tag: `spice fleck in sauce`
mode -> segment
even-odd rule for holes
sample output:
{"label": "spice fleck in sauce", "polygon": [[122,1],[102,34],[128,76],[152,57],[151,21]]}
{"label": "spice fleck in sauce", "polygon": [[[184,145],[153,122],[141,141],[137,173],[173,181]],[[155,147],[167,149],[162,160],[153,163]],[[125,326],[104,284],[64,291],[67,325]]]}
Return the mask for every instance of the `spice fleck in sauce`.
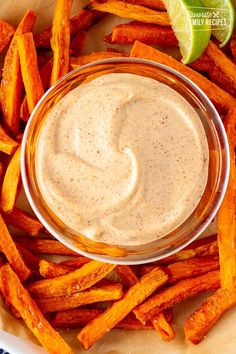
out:
{"label": "spice fleck in sauce", "polygon": [[39,135],[36,151],[36,167],[38,184],[44,199],[53,212],[69,227],[96,241],[119,245],[139,245],[154,241],[169,233],[185,221],[196,207],[204,191],[208,175],[209,150],[203,126],[197,114],[188,102],[179,94],[168,86],[152,79],[132,74],[117,73],[105,75],[75,89],[62,98],[49,113]]}

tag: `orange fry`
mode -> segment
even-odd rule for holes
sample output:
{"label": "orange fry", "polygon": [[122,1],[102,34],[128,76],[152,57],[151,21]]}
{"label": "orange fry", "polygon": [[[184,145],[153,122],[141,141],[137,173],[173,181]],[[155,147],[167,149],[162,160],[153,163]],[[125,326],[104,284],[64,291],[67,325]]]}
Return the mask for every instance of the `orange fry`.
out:
{"label": "orange fry", "polygon": [[1,252],[5,255],[8,261],[21,280],[21,281],[25,281],[29,276],[31,272],[24,262],[22,257],[13,241],[11,236],[9,232],[1,215],[0,216],[0,248]]}
{"label": "orange fry", "polygon": [[25,94],[25,97],[24,97],[20,107],[20,118],[25,122],[27,122],[30,116],[29,109],[28,110],[27,98]]}
{"label": "orange fry", "polygon": [[61,336],[52,328],[48,322],[41,313],[33,299],[30,296],[27,290],[23,286],[17,276],[11,268],[9,264],[7,264],[0,267],[0,290],[3,295],[12,306],[18,311],[28,327],[34,334],[38,339],[43,346],[49,353],[53,354],[57,354],[60,352],[64,354],[68,353],[69,354],[73,353],[69,346],[65,343]]}
{"label": "orange fry", "polygon": [[69,18],[72,4],[72,0],[56,0],[56,3],[54,11],[52,30],[51,45],[52,50],[53,54],[53,61],[51,77],[50,81],[51,85],[55,84],[58,80],[68,72],[69,68],[69,58],[70,36],[70,25]]}
{"label": "orange fry", "polygon": [[210,80],[220,87],[221,88],[230,94],[234,97],[236,97],[236,87],[231,79],[231,77],[228,77],[221,68],[217,66],[213,63],[211,67],[208,72],[209,74]]}
{"label": "orange fry", "polygon": [[156,331],[159,336],[163,341],[168,342],[173,341],[176,335],[176,331],[175,330],[168,319],[165,313],[165,311],[161,311],[160,313],[155,316],[152,320],[152,324],[153,324]]}
{"label": "orange fry", "polygon": [[18,143],[8,136],[3,127],[0,124],[0,151],[5,153],[9,155],[11,155],[17,149]]}
{"label": "orange fry", "polygon": [[144,324],[148,321],[152,319],[160,312],[188,298],[196,295],[200,293],[212,290],[218,289],[220,285],[219,276],[219,271],[212,271],[208,273],[195,278],[187,279],[183,280],[168,288],[163,290],[149,299],[134,310],[136,317]]}
{"label": "orange fry", "polygon": [[125,57],[129,55],[123,52],[113,52],[109,51],[107,52],[93,52],[87,55],[75,58],[76,57],[71,57],[70,60],[70,67],[71,65],[72,69],[75,69],[81,66],[89,63],[95,61],[105,59],[120,57]]}
{"label": "orange fry", "polygon": [[[52,321],[52,326],[58,328],[79,328],[84,326],[97,317],[102,313],[102,309],[87,309],[77,308],[79,309],[74,309],[60,312],[56,314],[55,318]],[[118,328],[128,330],[134,330],[153,329],[153,326],[149,324],[144,326],[140,323],[132,313],[131,313],[122,320],[122,321],[117,324],[115,328]]]}
{"label": "orange fry", "polygon": [[153,60],[170,67],[178,71],[190,79],[199,86],[218,108],[223,108],[227,110],[236,106],[236,99],[221,89],[216,85],[200,74],[196,72],[190,68],[184,65],[168,55],[163,53],[158,50],[144,44],[140,42],[136,41],[131,51],[130,57],[134,57],[143,58]]}
{"label": "orange fry", "polygon": [[22,256],[23,259],[28,268],[30,268],[32,270],[37,272],[38,270],[39,263],[39,259],[30,252],[15,242],[15,244],[18,250]]}
{"label": "orange fry", "polygon": [[198,344],[206,335],[208,332],[221,317],[224,313],[227,310],[236,304],[235,294],[225,289],[220,289],[211,295],[202,303],[198,309],[194,312],[185,320],[184,327],[185,334],[189,341],[190,341],[194,344]]}
{"label": "orange fry", "polygon": [[4,178],[2,187],[1,202],[1,206],[2,210],[6,213],[11,213],[14,207],[15,202],[17,194],[17,190],[20,180],[20,162],[21,146],[19,146],[15,152],[7,168]]}
{"label": "orange fry", "polygon": [[70,45],[70,50],[72,51],[72,55],[77,57],[77,56],[81,55],[81,54],[83,50],[87,34],[87,32],[83,31],[78,31],[73,37],[71,40]]}
{"label": "orange fry", "polygon": [[33,240],[28,238],[18,237],[17,236],[16,240],[19,244],[31,252],[55,255],[62,255],[75,256],[78,254],[62,244],[58,241],[49,239],[35,239]]}
{"label": "orange fry", "polygon": [[71,267],[64,265],[64,266],[57,263],[50,262],[46,260],[41,260],[39,264],[39,271],[41,276],[48,279],[58,277],[58,276],[66,274],[74,270],[73,267]]}
{"label": "orange fry", "polygon": [[37,55],[35,47],[32,33],[27,33],[17,37],[18,52],[19,52],[21,70],[23,81],[26,93],[27,103],[30,114],[35,107],[39,100],[43,95],[44,91],[41,79],[39,74],[37,62]]}
{"label": "orange fry", "polygon": [[140,42],[152,45],[173,46],[178,46],[178,42],[175,36],[173,31],[170,27],[166,27],[158,25],[150,24],[146,24],[136,21],[125,24],[121,24],[113,27],[112,32],[110,35],[104,37],[105,41],[106,41],[112,44],[133,44],[137,40],[141,41]]}
{"label": "orange fry", "polygon": [[64,275],[51,279],[47,279],[38,281],[29,285],[28,289],[31,294],[36,297],[41,298],[48,298],[56,296],[67,296],[81,291],[90,287],[102,279],[115,268],[115,265],[103,263],[98,261],[91,261],[80,268]]}
{"label": "orange fry", "polygon": [[64,261],[60,262],[60,265],[64,265],[66,266],[73,267],[75,269],[79,268],[83,265],[91,261],[92,260],[88,258],[83,256],[77,256],[77,257]]}
{"label": "orange fry", "polygon": [[4,121],[6,128],[16,135],[19,133],[19,121],[20,103],[22,88],[22,79],[20,69],[20,64],[19,59],[18,48],[16,40],[17,36],[25,33],[31,31],[34,25],[36,19],[36,15],[33,11],[29,10],[25,15],[21,21],[15,33],[8,50],[5,58],[2,77],[1,86],[1,102]]}
{"label": "orange fry", "polygon": [[106,0],[105,2],[101,2],[94,0],[88,5],[88,9],[100,11],[110,13],[118,16],[123,18],[127,18],[135,20],[146,23],[151,23],[160,25],[165,26],[169,26],[170,24],[169,18],[167,12],[153,10],[140,5],[132,4],[117,0]]}
{"label": "orange fry", "polygon": [[234,61],[235,63],[236,61],[236,39],[234,38],[232,38],[230,42],[230,46],[232,54]]}
{"label": "orange fry", "polygon": [[1,20],[0,21],[0,54],[2,53],[9,44],[15,32],[15,30],[13,26],[9,23],[5,21]]}
{"label": "orange fry", "polygon": [[119,276],[121,278],[122,282],[125,286],[130,287],[134,285],[138,280],[138,278],[137,276],[131,267],[132,266],[121,265],[117,265],[115,269],[115,271]]}
{"label": "orange fry", "polygon": [[11,213],[9,214],[3,214],[3,217],[6,223],[11,225],[14,227],[24,231],[29,235],[32,236],[38,236],[39,232],[42,230],[43,226],[39,220],[38,220],[33,216],[27,212],[18,208],[14,207]]}
{"label": "orange fry", "polygon": [[227,77],[231,80],[232,84],[236,90],[236,65],[218,48],[216,44],[210,41],[205,51],[206,53],[211,59],[215,64],[215,65],[219,67]]}
{"label": "orange fry", "polygon": [[162,0],[122,0],[125,2],[133,4],[140,5],[151,8],[158,10],[166,10],[164,4]]}
{"label": "orange fry", "polygon": [[191,67],[196,70],[199,71],[207,72],[211,69],[214,64],[210,57],[205,53],[207,52],[203,52],[199,59],[196,60],[190,64]]}
{"label": "orange fry", "polygon": [[153,271],[148,274],[144,276],[134,285],[128,290],[123,299],[117,301],[109,308],[103,313],[88,324],[82,329],[78,336],[79,341],[81,342],[85,350],[89,349],[92,345],[110,330],[114,327],[132,311],[137,305],[141,303],[157,289],[167,281],[168,277],[161,269],[157,267]]}
{"label": "orange fry", "polygon": [[98,287],[93,287],[89,289],[84,291],[78,292],[69,296],[55,296],[50,298],[38,299],[36,300],[37,304],[43,313],[56,312],[64,310],[72,309],[77,307],[103,301],[116,300],[121,298],[122,294],[122,284],[115,283],[111,285],[106,285]]}
{"label": "orange fry", "polygon": [[[87,10],[79,10],[74,16],[70,18],[70,35],[73,36],[79,31],[81,30],[83,31],[87,31],[93,24],[97,23],[100,19],[104,17],[104,14],[100,12]],[[34,35],[34,39],[36,47],[48,48],[50,49],[51,48],[50,44],[50,40],[52,32],[51,27],[39,33]]]}

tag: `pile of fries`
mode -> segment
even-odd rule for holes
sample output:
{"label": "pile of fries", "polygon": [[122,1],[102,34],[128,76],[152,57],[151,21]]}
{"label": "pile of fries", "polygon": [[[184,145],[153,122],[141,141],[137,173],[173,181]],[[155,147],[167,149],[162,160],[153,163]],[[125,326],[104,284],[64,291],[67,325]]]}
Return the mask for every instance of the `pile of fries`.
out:
{"label": "pile of fries", "polygon": [[[1,195],[0,232],[0,291],[4,304],[14,316],[23,320],[49,353],[72,353],[72,350],[55,329],[60,328],[82,328],[77,337],[86,350],[113,328],[153,330],[165,341],[172,341],[175,337],[173,306],[188,298],[207,291],[215,291],[184,321],[185,336],[194,344],[198,344],[225,311],[236,304],[236,243],[235,226],[236,174],[235,170],[236,120],[236,37],[231,39],[230,44],[222,52],[215,42],[210,42],[202,56],[189,67],[149,45],[179,46],[170,25],[168,15],[161,0],[94,0],[70,18],[72,0],[56,0],[52,27],[33,35],[33,30],[37,15],[29,9],[16,29],[6,21],[0,21],[0,53],[6,53],[2,74],[0,95],[2,114],[0,129],[0,172],[2,187]],[[187,248],[161,261],[137,267],[107,264],[80,256],[51,237],[35,217],[15,206],[21,186],[20,167],[21,139],[25,124],[38,101],[46,90],[67,72],[84,64],[100,59],[122,56],[146,58],[166,65],[187,76],[205,92],[218,110],[223,120],[229,140],[231,172],[228,188],[218,216],[218,231],[216,235],[197,241]],[[92,26],[105,17],[107,13],[134,20],[114,27],[111,34],[107,34],[103,40],[110,44],[134,44],[130,53],[109,49],[105,52],[92,53],[82,56],[87,33]],[[67,260],[56,263],[44,259],[44,255],[68,256]],[[24,231],[24,236],[10,235],[9,226]]]}

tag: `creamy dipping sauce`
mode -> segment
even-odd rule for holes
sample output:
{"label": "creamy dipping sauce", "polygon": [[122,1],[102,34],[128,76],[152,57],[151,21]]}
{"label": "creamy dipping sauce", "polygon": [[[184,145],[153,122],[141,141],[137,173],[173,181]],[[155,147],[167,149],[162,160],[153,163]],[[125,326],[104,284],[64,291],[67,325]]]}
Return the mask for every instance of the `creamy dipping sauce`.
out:
{"label": "creamy dipping sauce", "polygon": [[38,185],[45,201],[49,207],[67,227],[83,234],[93,240],[118,245],[139,245],[154,241],[164,236],[182,224],[191,214],[198,204],[206,186],[208,175],[209,149],[203,126],[197,114],[188,102],[179,94],[168,86],[152,79],[132,74],[116,73],[102,76],[71,91],[59,101],[49,113],[41,129],[36,149],[36,168]]}

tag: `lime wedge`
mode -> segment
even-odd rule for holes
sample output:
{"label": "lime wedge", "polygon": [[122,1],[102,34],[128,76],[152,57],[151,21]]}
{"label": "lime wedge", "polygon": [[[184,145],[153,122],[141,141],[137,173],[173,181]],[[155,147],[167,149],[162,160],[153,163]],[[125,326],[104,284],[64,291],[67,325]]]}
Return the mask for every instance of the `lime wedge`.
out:
{"label": "lime wedge", "polygon": [[180,51],[182,55],[182,61],[185,65],[199,58],[201,54],[206,47],[209,41],[211,34],[211,27],[208,23],[207,18],[207,13],[204,5],[201,0],[163,0],[165,6],[169,15],[172,26],[179,43]]}
{"label": "lime wedge", "polygon": [[215,38],[219,40],[221,44],[220,47],[224,47],[229,40],[233,32],[235,25],[235,9],[231,0],[202,0],[206,8],[210,15],[208,16],[211,23],[212,29],[212,33],[215,37]]}

